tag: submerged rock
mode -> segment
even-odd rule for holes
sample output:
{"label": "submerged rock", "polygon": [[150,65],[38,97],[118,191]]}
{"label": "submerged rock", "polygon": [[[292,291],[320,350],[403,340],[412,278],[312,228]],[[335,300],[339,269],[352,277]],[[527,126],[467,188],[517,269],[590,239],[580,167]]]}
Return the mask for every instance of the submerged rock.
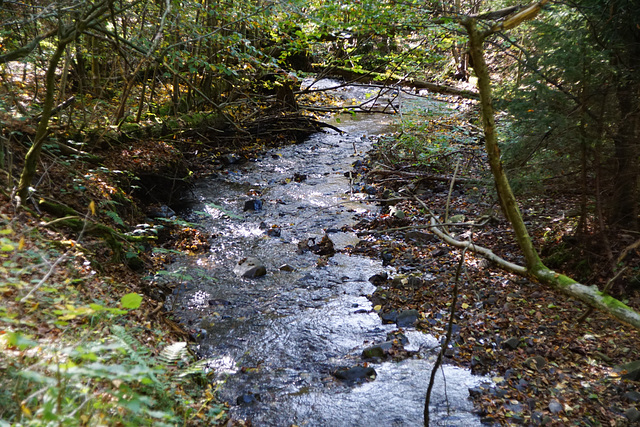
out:
{"label": "submerged rock", "polygon": [[260,400],[260,396],[249,392],[241,395],[236,398],[236,404],[241,405],[251,404],[252,403],[258,400]]}
{"label": "submerged rock", "polygon": [[363,358],[383,358],[387,356],[389,351],[393,348],[393,341],[386,341],[366,348],[363,350],[362,355]]}
{"label": "submerged rock", "polygon": [[337,378],[345,381],[354,382],[369,380],[374,380],[377,374],[374,368],[368,367],[357,366],[349,368],[341,368],[335,371],[333,375]]}
{"label": "submerged rock", "polygon": [[253,199],[246,201],[244,205],[244,211],[257,211],[255,212],[262,210],[263,204],[262,200],[256,199]]}
{"label": "submerged rock", "polygon": [[372,276],[368,279],[369,282],[376,286],[378,286],[386,282],[388,278],[388,273],[386,272],[381,272],[383,273],[378,273]]}
{"label": "submerged rock", "polygon": [[257,258],[250,257],[239,260],[238,262],[232,271],[238,276],[248,278],[254,278],[266,275],[266,268]]}
{"label": "submerged rock", "polygon": [[381,314],[380,316],[383,322],[383,323],[387,324],[391,323],[395,323],[398,317],[398,312],[394,310],[387,312]]}
{"label": "submerged rock", "polygon": [[331,256],[335,254],[335,250],[333,241],[325,234],[319,244],[310,246],[310,250],[314,253],[320,255],[326,255]]}
{"label": "submerged rock", "polygon": [[222,163],[226,165],[229,165],[238,163],[241,159],[241,157],[233,153],[228,153],[230,154],[225,154],[220,156],[219,158]]}

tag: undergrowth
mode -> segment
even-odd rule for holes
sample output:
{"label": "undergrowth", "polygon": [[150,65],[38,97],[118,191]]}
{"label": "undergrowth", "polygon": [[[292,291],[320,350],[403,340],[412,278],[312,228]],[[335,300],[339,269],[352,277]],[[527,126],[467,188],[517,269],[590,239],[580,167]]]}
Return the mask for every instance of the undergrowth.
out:
{"label": "undergrowth", "polygon": [[90,242],[82,239],[70,240],[47,229],[26,213],[17,216],[8,211],[10,203],[0,210],[0,353],[0,425],[36,426],[115,425],[197,425],[205,418],[210,424],[225,418],[226,408],[215,400],[216,384],[207,377],[206,360],[197,362],[184,341],[175,341],[151,314],[152,303],[140,295],[131,282],[117,280],[107,275],[103,265],[100,273]]}

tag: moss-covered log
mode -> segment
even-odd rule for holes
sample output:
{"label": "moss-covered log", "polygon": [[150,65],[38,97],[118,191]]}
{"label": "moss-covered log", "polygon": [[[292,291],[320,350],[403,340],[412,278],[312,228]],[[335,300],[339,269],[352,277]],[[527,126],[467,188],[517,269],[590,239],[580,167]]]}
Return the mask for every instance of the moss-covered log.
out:
{"label": "moss-covered log", "polygon": [[398,85],[420,89],[426,89],[432,92],[448,95],[452,95],[461,96],[466,98],[479,99],[479,94],[472,91],[459,89],[449,86],[438,84],[416,79],[406,78],[390,73],[380,73],[372,71],[358,71],[342,67],[334,67],[326,71],[329,75],[338,76],[351,81],[365,83],[375,82],[380,84],[389,85]]}
{"label": "moss-covered log", "polygon": [[640,314],[620,301],[609,295],[598,290],[597,286],[587,286],[579,283],[567,276],[557,273],[550,269],[544,266],[540,267],[529,272],[530,276],[551,287],[569,296],[579,300],[592,307],[608,314],[623,322],[640,330]]}

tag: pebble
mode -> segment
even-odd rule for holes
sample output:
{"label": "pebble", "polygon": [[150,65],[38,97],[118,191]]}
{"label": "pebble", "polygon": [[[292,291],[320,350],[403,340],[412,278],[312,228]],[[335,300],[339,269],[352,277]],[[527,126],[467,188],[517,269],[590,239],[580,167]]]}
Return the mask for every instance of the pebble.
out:
{"label": "pebble", "polygon": [[554,414],[560,413],[563,409],[563,405],[558,401],[554,399],[550,401],[548,407],[550,411]]}

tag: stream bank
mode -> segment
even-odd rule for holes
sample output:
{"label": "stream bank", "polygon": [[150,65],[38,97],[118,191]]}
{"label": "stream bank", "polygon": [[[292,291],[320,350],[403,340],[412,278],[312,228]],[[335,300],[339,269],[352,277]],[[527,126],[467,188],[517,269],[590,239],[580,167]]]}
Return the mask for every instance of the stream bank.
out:
{"label": "stream bank", "polygon": [[[403,348],[413,356],[401,361],[362,358],[365,348],[392,339],[405,340],[394,333],[400,328],[395,324],[383,324],[369,299],[377,287],[368,280],[379,273],[397,274],[379,260],[351,254],[359,239],[349,228],[362,218],[377,215],[378,206],[365,200],[369,197],[356,183],[353,165],[360,163],[375,137],[386,130],[391,121],[374,115],[344,119],[338,124],[345,134],[330,132],[313,135],[304,143],[273,150],[254,162],[231,166],[221,174],[196,184],[191,208],[182,214],[188,221],[198,224],[212,236],[210,252],[196,257],[175,257],[169,268],[174,277],[184,277],[166,304],[197,337],[196,351],[202,357],[215,359],[210,364],[220,385],[220,397],[228,402],[232,419],[250,421],[256,425],[421,425],[425,392],[438,341],[407,326],[401,330],[409,341]],[[479,378],[460,368],[445,366],[437,381],[432,401],[432,425],[480,425],[469,399],[468,388],[478,386]],[[366,99],[368,88],[353,88],[343,96]],[[364,368],[354,381],[349,380],[356,367]],[[244,267],[252,262],[258,267],[249,272]],[[323,246],[333,246],[323,252]]]}

